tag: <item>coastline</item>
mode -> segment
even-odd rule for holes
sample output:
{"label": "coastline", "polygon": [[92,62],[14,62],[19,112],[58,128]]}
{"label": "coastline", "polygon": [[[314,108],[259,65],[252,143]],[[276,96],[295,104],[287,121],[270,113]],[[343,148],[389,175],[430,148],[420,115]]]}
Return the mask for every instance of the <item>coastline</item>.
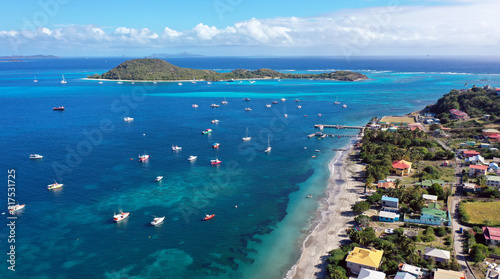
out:
{"label": "coastline", "polygon": [[360,181],[356,181],[353,177],[363,170],[363,166],[354,162],[350,156],[354,151],[354,143],[361,139],[357,137],[352,139],[346,147],[347,151],[340,151],[336,155],[329,163],[330,176],[328,180],[328,185],[325,191],[327,196],[322,199],[313,222],[314,226],[302,243],[300,248],[301,254],[298,260],[290,269],[287,273],[284,278],[288,279],[317,278],[325,278],[325,273],[326,259],[330,250],[338,248],[342,242],[349,239],[345,232],[351,225],[354,216],[351,210],[352,204],[359,200],[364,188],[364,183]]}
{"label": "coastline", "polygon": [[[101,81],[112,81],[119,82],[117,81],[128,82],[193,82],[193,80],[126,80],[106,79],[86,78],[82,78],[82,80]],[[293,80],[293,78],[273,78],[269,77],[267,78],[262,78],[240,79],[234,79],[234,81],[222,80],[216,81],[199,79],[201,80],[196,80],[196,82],[232,82],[241,81],[264,80]],[[333,81],[352,82],[356,82],[365,80],[367,79],[359,79],[351,80],[347,81],[338,79],[296,79],[299,80],[320,80]]]}

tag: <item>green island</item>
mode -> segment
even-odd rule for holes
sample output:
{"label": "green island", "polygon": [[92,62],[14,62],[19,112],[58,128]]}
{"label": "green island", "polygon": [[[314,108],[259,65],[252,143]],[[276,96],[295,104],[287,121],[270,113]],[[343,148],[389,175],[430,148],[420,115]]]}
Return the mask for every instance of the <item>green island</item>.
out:
{"label": "green island", "polygon": [[350,151],[352,161],[351,180],[363,180],[357,183],[362,200],[353,204],[351,208],[355,224],[346,228],[346,240],[336,249],[331,250],[325,260],[325,278],[336,279],[347,279],[350,274],[359,272],[361,267],[383,272],[396,278],[434,277],[439,277],[441,273],[458,278],[465,278],[464,268],[466,260],[476,278],[486,278],[489,263],[496,262],[500,259],[500,246],[496,232],[500,230],[500,110],[500,89],[488,86],[474,87],[467,89],[453,90],[439,99],[436,104],[430,105],[421,111],[402,116],[373,117],[366,125],[363,136]]}
{"label": "green island", "polygon": [[242,69],[236,69],[230,72],[222,73],[210,70],[204,70],[185,68],[176,66],[161,59],[154,59],[145,58],[141,59],[135,59],[126,61],[101,75],[97,74],[88,76],[89,79],[129,80],[142,81],[172,81],[193,80],[216,81],[250,79],[316,79],[346,81],[368,80],[367,76],[356,72],[346,71],[337,71],[329,73],[313,74],[299,74],[283,73],[269,69],[264,68],[253,71]]}

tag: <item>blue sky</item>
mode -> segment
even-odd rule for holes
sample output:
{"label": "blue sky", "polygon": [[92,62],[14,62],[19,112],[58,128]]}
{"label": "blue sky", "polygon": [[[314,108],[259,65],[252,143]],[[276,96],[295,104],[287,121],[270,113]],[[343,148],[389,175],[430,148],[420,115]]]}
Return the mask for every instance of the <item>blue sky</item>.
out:
{"label": "blue sky", "polygon": [[0,55],[49,54],[64,56],[99,56],[120,55],[141,56],[153,53],[173,53],[185,51],[207,55],[237,55],[241,56],[262,55],[278,56],[283,55],[409,55],[442,54],[473,55],[478,54],[491,55],[498,54],[497,49],[500,42],[500,32],[495,19],[500,6],[497,0],[445,0],[441,1],[393,0],[367,0],[355,1],[321,0],[300,1],[226,0],[156,1],[128,1],[29,0],[25,1],[4,1],[0,10]]}

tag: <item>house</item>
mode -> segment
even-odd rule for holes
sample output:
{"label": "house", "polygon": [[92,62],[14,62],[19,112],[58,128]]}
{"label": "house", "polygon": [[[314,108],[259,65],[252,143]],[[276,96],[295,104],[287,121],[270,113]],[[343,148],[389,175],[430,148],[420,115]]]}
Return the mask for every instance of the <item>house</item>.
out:
{"label": "house", "polygon": [[468,192],[478,192],[482,190],[482,187],[473,183],[463,183],[462,187],[463,191]]}
{"label": "house", "polygon": [[470,118],[467,113],[460,111],[456,109],[451,109],[450,112],[450,117],[453,119],[465,120],[470,119]]}
{"label": "house", "polygon": [[491,144],[487,143],[480,143],[480,148],[490,148]]}
{"label": "house", "polygon": [[346,258],[346,265],[349,271],[355,274],[359,274],[362,268],[373,270],[377,270],[382,260],[383,252],[382,250],[370,249],[366,249],[358,247],[354,247],[352,251],[348,255]]}
{"label": "house", "polygon": [[393,179],[388,179],[384,180],[379,180],[378,183],[377,187],[380,188],[387,189],[391,188],[395,188],[395,180]]}
{"label": "house", "polygon": [[435,259],[436,262],[446,262],[450,260],[450,252],[445,250],[438,249],[436,248],[426,247],[424,253],[424,259],[431,259],[431,258]]}
{"label": "house", "polygon": [[500,176],[493,176],[490,175],[486,176],[486,185],[489,186],[493,187],[500,188]]}
{"label": "house", "polygon": [[412,124],[408,124],[408,128],[412,131],[419,129],[417,130],[423,130],[422,125],[419,123],[410,123]]}
{"label": "house", "polygon": [[500,134],[494,134],[496,135],[492,135],[488,136],[488,139],[490,143],[495,142],[500,142]]}
{"label": "house", "polygon": [[409,175],[411,171],[411,169],[412,163],[404,160],[398,160],[400,161],[395,161],[392,163],[392,167],[396,174],[397,175],[402,175],[400,176]]}
{"label": "house", "polygon": [[399,219],[400,215],[396,213],[392,212],[384,211],[380,211],[378,216],[378,220],[380,221],[387,222],[392,222],[399,221]]}
{"label": "house", "polygon": [[482,135],[485,137],[489,137],[491,135],[500,134],[500,131],[496,129],[483,129],[482,131]]}
{"label": "house", "polygon": [[486,163],[484,159],[485,158],[480,155],[476,155],[476,156],[469,157],[465,159],[465,163],[472,164],[480,163],[484,165],[486,165]]}
{"label": "house", "polygon": [[422,268],[408,264],[404,263],[403,265],[400,265],[400,271],[412,274],[413,275],[420,278],[423,276]]}
{"label": "house", "polygon": [[383,208],[382,206],[382,211],[397,213],[399,213],[399,208],[391,207],[384,206]]}
{"label": "house", "polygon": [[449,221],[448,214],[447,212],[436,208],[431,207],[423,208],[422,209],[422,213],[420,217],[420,220],[425,222],[426,221],[431,223],[435,223],[439,222],[442,223],[446,223]]}
{"label": "house", "polygon": [[398,198],[390,197],[386,196],[382,196],[381,201],[382,205],[385,206],[397,208],[399,207],[399,202]]}
{"label": "house", "polygon": [[434,184],[436,183],[443,187],[445,186],[446,182],[443,180],[438,180],[431,179],[427,180],[423,180],[422,182],[417,182],[414,184],[420,186],[425,189],[426,189],[430,187]]}
{"label": "house", "polygon": [[500,244],[500,228],[487,227],[483,227],[483,235],[485,238],[487,244],[493,244],[497,245]]}
{"label": "house", "polygon": [[443,166],[449,166],[450,165],[448,161],[446,160],[444,161],[443,162]]}
{"label": "house", "polygon": [[405,272],[404,272],[398,271],[400,272],[397,272],[395,277],[393,278],[396,279],[416,279],[417,277],[409,273]]}
{"label": "house", "polygon": [[469,168],[469,177],[484,175],[486,175],[487,174],[488,166],[476,165],[470,165]]}
{"label": "house", "polygon": [[395,126],[392,126],[388,128],[388,131],[393,132],[395,132],[399,129]]}
{"label": "house", "polygon": [[423,194],[422,196],[425,201],[426,199],[426,202],[436,202],[438,198],[436,195]]}
{"label": "house", "polygon": [[480,152],[479,152],[472,150],[465,150],[462,152],[464,156],[465,157],[467,158],[475,156],[480,155]]}
{"label": "house", "polygon": [[382,272],[378,271],[370,270],[371,269],[362,268],[359,273],[358,277],[356,278],[361,279],[384,279],[386,278],[386,274]]}
{"label": "house", "polygon": [[466,141],[465,143],[470,146],[475,146],[476,144],[476,142],[474,141]]}
{"label": "house", "polygon": [[426,124],[434,124],[434,120],[431,118],[427,119],[425,119],[423,123]]}
{"label": "house", "polygon": [[465,274],[464,272],[460,271],[442,270],[444,269],[437,269],[433,271],[433,276],[430,276],[434,279],[466,279]]}

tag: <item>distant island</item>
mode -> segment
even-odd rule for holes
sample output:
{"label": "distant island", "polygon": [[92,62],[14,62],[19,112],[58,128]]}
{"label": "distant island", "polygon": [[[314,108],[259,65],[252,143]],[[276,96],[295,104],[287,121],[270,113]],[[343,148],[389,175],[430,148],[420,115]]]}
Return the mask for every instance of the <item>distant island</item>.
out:
{"label": "distant island", "polygon": [[31,55],[27,56],[17,55],[13,55],[11,56],[0,56],[0,59],[4,60],[7,59],[17,60],[22,59],[57,59],[61,58],[53,55]]}
{"label": "distant island", "polygon": [[159,53],[155,53],[149,56],[145,57],[146,58],[176,58],[195,57],[204,57],[204,55],[195,54],[187,52],[181,52],[179,53],[169,54]]}
{"label": "distant island", "polygon": [[242,69],[237,69],[226,73],[222,73],[210,70],[202,70],[178,67],[167,62],[161,59],[154,59],[145,58],[141,59],[135,59],[126,61],[107,72],[103,73],[102,75],[96,74],[88,76],[89,79],[132,80],[140,81],[153,80],[164,81],[197,80],[215,81],[249,79],[316,79],[329,80],[350,81],[367,80],[367,76],[356,72],[346,71],[337,71],[329,73],[313,74],[301,74],[283,73],[265,68],[253,71]]}

